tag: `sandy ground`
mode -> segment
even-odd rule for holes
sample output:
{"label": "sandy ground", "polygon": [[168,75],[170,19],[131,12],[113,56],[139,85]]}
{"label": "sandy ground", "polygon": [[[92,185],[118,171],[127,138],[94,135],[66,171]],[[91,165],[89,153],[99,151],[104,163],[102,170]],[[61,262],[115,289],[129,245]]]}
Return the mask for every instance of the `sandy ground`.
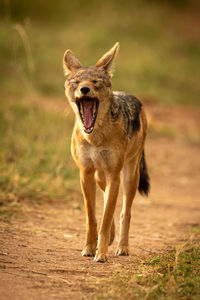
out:
{"label": "sandy ground", "polygon": [[[9,223],[0,222],[0,299],[25,300],[30,299],[87,299],[95,292],[94,285],[98,283],[100,279],[110,276],[120,269],[128,269],[131,264],[137,264],[142,259],[151,255],[157,255],[184,241],[191,236],[191,227],[200,226],[200,205],[199,201],[200,167],[200,146],[197,142],[199,126],[199,111],[195,109],[183,108],[170,109],[166,107],[158,109],[147,104],[150,122],[159,131],[165,124],[172,126],[177,133],[176,137],[165,136],[148,138],[146,145],[147,160],[151,177],[151,193],[149,198],[144,198],[138,194],[133,203],[130,236],[130,257],[115,257],[114,253],[117,244],[118,222],[121,205],[121,191],[119,197],[115,216],[116,226],[116,238],[113,244],[109,249],[109,261],[103,264],[94,262],[92,258],[81,257],[81,251],[84,243],[85,233],[85,214],[76,203],[53,202],[40,205],[34,204],[23,204],[23,211],[25,218],[14,219]],[[97,202],[97,217],[100,221],[103,205],[102,193],[98,191]],[[77,204],[82,200],[77,198]]]}

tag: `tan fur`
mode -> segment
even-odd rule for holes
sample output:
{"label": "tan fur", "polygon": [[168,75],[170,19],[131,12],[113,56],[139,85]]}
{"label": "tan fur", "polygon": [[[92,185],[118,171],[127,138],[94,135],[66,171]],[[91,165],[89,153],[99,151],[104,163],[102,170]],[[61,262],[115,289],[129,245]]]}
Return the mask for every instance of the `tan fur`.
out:
{"label": "tan fur", "polygon": [[[94,260],[100,262],[106,262],[108,253],[108,246],[114,239],[114,214],[120,183],[120,172],[123,171],[123,185],[124,191],[123,202],[123,206],[120,218],[120,233],[118,246],[116,251],[116,255],[128,255],[129,251],[128,244],[128,235],[130,222],[132,202],[138,187],[140,172],[139,167],[147,129],[147,124],[145,114],[142,107],[140,114],[140,128],[130,136],[125,131],[122,114],[113,121],[110,111],[111,104],[113,100],[113,94],[110,81],[111,66],[119,47],[118,42],[114,47],[99,60],[95,67],[84,68],[75,57],[70,50],[66,50],[63,61],[64,72],[68,75],[65,85],[65,93],[72,107],[76,117],[72,138],[72,145],[71,149],[73,157],[80,170],[80,176],[86,211],[86,239],[84,248],[82,252],[82,256],[90,256],[95,255]],[[98,112],[93,131],[88,135],[84,130],[83,125],[78,108],[76,103],[76,99],[82,96],[80,90],[82,86],[87,86],[90,90],[87,96],[94,98],[98,98],[99,102]],[[98,234],[97,233],[97,224],[95,214],[95,204],[96,182],[104,193],[104,210]]]}

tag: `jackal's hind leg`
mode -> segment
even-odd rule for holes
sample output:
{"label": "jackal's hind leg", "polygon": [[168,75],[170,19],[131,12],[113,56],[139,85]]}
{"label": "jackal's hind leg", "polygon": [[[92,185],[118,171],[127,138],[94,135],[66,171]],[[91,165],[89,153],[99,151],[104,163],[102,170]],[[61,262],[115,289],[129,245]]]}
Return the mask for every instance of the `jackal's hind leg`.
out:
{"label": "jackal's hind leg", "polygon": [[102,171],[96,171],[95,176],[96,182],[101,190],[104,192],[105,192],[106,184],[106,177],[104,172]]}
{"label": "jackal's hind leg", "polygon": [[115,226],[114,217],[113,219],[110,232],[110,237],[109,246],[113,243],[115,236]]}

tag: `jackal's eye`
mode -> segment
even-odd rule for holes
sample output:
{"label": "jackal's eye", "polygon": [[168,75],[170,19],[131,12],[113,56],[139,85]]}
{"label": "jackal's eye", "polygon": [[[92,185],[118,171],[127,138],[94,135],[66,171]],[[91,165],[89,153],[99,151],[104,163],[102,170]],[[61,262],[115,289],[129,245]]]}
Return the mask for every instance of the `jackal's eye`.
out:
{"label": "jackal's eye", "polygon": [[73,84],[77,84],[76,85],[80,83],[80,81],[78,80],[71,80],[72,85]]}
{"label": "jackal's eye", "polygon": [[102,88],[103,84],[103,80],[99,79],[95,79],[93,80],[92,81],[93,85],[94,84],[95,89],[97,89],[97,90],[101,88]]}

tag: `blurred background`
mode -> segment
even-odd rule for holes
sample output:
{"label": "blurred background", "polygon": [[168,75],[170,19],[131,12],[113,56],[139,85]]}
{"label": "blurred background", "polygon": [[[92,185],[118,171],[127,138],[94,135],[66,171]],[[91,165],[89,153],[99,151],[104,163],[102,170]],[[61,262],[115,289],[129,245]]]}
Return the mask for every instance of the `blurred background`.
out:
{"label": "blurred background", "polygon": [[5,201],[18,202],[24,199],[48,199],[76,197],[80,192],[78,174],[70,154],[70,140],[74,119],[64,95],[64,80],[62,66],[62,58],[66,49],[70,48],[85,66],[95,64],[99,57],[112,47],[116,41],[120,41],[120,51],[116,61],[115,73],[113,79],[113,88],[131,93],[143,100],[146,104],[150,124],[149,135],[153,138],[167,138],[171,141],[176,139],[196,145],[200,142],[198,125],[200,98],[199,72],[200,68],[200,2],[196,0],[168,1],[127,0],[105,1],[79,0],[75,1],[61,0],[37,0],[33,1],[21,0],[0,0],[0,190],[1,204],[5,206]]}

